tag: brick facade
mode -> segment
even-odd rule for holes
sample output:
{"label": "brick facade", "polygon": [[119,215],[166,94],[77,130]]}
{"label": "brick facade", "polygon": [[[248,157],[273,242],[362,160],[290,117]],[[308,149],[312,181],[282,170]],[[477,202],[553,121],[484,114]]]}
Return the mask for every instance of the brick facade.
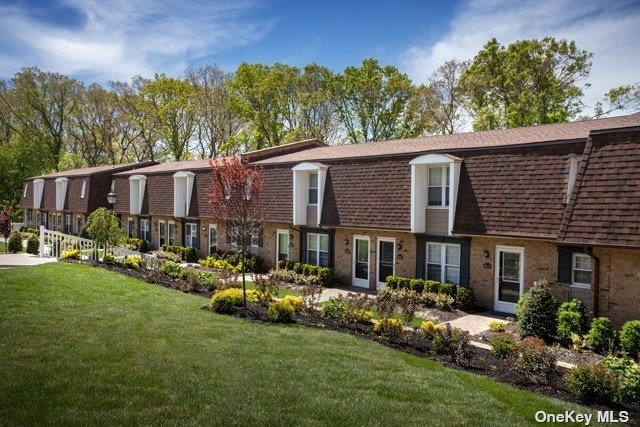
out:
{"label": "brick facade", "polygon": [[609,317],[613,323],[615,327],[620,327],[626,320],[640,319],[640,250],[627,249],[595,248],[594,253],[600,260],[600,270],[599,315]]}

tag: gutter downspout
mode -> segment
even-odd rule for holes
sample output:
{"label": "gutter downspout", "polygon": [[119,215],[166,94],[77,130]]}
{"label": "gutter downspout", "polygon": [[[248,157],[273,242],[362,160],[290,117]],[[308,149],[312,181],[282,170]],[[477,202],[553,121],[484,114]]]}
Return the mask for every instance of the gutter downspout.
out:
{"label": "gutter downspout", "polygon": [[600,280],[600,259],[594,255],[593,249],[594,248],[590,247],[585,249],[585,251],[590,257],[594,262],[593,268],[592,285],[592,293],[593,317],[599,317],[599,302]]}

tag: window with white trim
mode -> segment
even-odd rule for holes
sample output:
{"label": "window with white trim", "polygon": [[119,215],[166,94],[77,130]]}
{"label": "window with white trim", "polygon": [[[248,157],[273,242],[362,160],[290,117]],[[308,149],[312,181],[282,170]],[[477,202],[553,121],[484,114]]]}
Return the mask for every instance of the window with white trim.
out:
{"label": "window with white trim", "polygon": [[209,227],[209,253],[210,255],[218,253],[217,252],[217,228],[216,224],[210,224]]}
{"label": "window with white trim", "polygon": [[576,253],[573,253],[572,268],[572,285],[576,287],[589,288],[591,287],[592,272],[591,265],[591,257],[588,255]]}
{"label": "window with white trim", "polygon": [[24,199],[27,195],[28,187],[28,184],[25,184],[24,186],[23,197]]}
{"label": "window with white trim", "polygon": [[318,172],[313,172],[309,174],[309,179],[308,202],[309,205],[317,205],[318,201]]}
{"label": "window with white trim", "polygon": [[85,180],[83,180],[81,189],[80,198],[84,198],[85,196],[86,191],[86,187],[87,181]]}
{"label": "window with white trim", "polygon": [[65,213],[65,233],[70,234],[72,233],[72,217],[71,213]]}
{"label": "window with white trim", "polygon": [[427,243],[426,266],[426,278],[429,280],[435,280],[447,283],[460,284],[460,245],[453,244],[431,243]]}
{"label": "window with white trim", "polygon": [[427,184],[428,188],[427,193],[427,205],[431,207],[445,207],[449,206],[449,192],[450,170],[450,166],[429,166],[428,171],[428,179]]}
{"label": "window with white trim", "polygon": [[198,227],[197,223],[191,223],[187,222],[189,223],[185,223],[185,246],[192,248],[197,248]]}
{"label": "window with white trim", "polygon": [[329,237],[327,234],[309,233],[307,236],[307,263],[318,266],[329,266]]}
{"label": "window with white trim", "polygon": [[150,241],[150,224],[149,219],[140,219],[140,238],[148,242]]}

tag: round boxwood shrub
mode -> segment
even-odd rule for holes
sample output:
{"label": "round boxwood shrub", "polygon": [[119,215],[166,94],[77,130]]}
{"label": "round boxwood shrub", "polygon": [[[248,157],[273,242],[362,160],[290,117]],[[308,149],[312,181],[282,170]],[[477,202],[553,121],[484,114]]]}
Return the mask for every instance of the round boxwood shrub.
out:
{"label": "round boxwood shrub", "polygon": [[30,254],[37,255],[39,254],[39,238],[34,235],[30,235],[28,239],[27,240],[27,245],[26,252]]}
{"label": "round boxwood shrub", "polygon": [[565,378],[570,389],[578,399],[585,403],[607,403],[613,400],[617,391],[617,375],[612,371],[599,364],[576,367],[566,374]]}
{"label": "round boxwood shrub", "polygon": [[235,288],[231,288],[216,292],[213,295],[210,302],[210,307],[214,312],[226,314],[234,312],[235,307],[243,306],[243,294],[242,289]]}
{"label": "round boxwood shrub", "polygon": [[301,311],[304,307],[304,301],[302,297],[300,296],[286,295],[282,300],[282,302],[291,305],[295,312]]}
{"label": "round boxwood shrub", "polygon": [[281,323],[288,323],[292,321],[295,311],[293,306],[289,302],[281,301],[277,301],[269,305],[268,312],[268,316],[271,321]]}
{"label": "round boxwood shrub", "polygon": [[400,337],[402,333],[402,329],[403,325],[401,319],[388,318],[384,318],[376,323],[373,328],[373,333],[391,338],[396,338]]}
{"label": "round boxwood shrub", "polygon": [[534,283],[533,287],[522,297],[518,303],[518,310],[520,335],[523,337],[534,336],[547,340],[551,338],[556,333],[557,327],[557,317],[558,301],[552,294],[545,279]]}
{"label": "round boxwood shrub", "polygon": [[615,335],[611,321],[606,316],[592,319],[590,330],[586,336],[586,343],[597,352],[603,354],[608,353],[611,349],[614,343]]}
{"label": "round boxwood shrub", "polygon": [[640,320],[633,320],[625,322],[620,332],[620,342],[621,350],[627,354],[628,356],[637,360],[640,356]]}
{"label": "round boxwood shrub", "polygon": [[557,334],[560,341],[564,346],[569,346],[573,343],[572,336],[576,334],[580,335],[582,333],[586,316],[586,309],[582,301],[575,299],[571,301],[562,303],[558,311],[558,317]]}
{"label": "round boxwood shrub", "polygon": [[512,355],[517,351],[518,345],[515,339],[511,334],[504,333],[500,333],[495,335],[491,341],[491,347],[492,345],[491,353],[495,356],[504,359]]}
{"label": "round boxwood shrub", "polygon": [[473,289],[469,287],[465,286],[458,286],[456,291],[455,302],[456,306],[460,308],[468,308],[474,305],[475,299],[475,295]]}
{"label": "round boxwood shrub", "polygon": [[437,323],[432,320],[424,320],[420,326],[420,330],[428,339],[433,340],[435,336],[443,331],[444,327],[440,324]]}
{"label": "round boxwood shrub", "polygon": [[22,252],[23,247],[22,246],[22,237],[20,232],[15,232],[10,235],[10,236],[7,243],[7,250],[12,253],[15,253]]}

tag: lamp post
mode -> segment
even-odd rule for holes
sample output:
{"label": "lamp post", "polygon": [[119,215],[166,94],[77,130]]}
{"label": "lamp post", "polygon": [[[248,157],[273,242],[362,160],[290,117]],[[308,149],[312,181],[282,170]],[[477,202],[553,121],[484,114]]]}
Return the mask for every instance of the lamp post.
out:
{"label": "lamp post", "polygon": [[113,211],[117,196],[116,195],[113,191],[110,191],[107,196],[108,206],[109,204],[109,209]]}

